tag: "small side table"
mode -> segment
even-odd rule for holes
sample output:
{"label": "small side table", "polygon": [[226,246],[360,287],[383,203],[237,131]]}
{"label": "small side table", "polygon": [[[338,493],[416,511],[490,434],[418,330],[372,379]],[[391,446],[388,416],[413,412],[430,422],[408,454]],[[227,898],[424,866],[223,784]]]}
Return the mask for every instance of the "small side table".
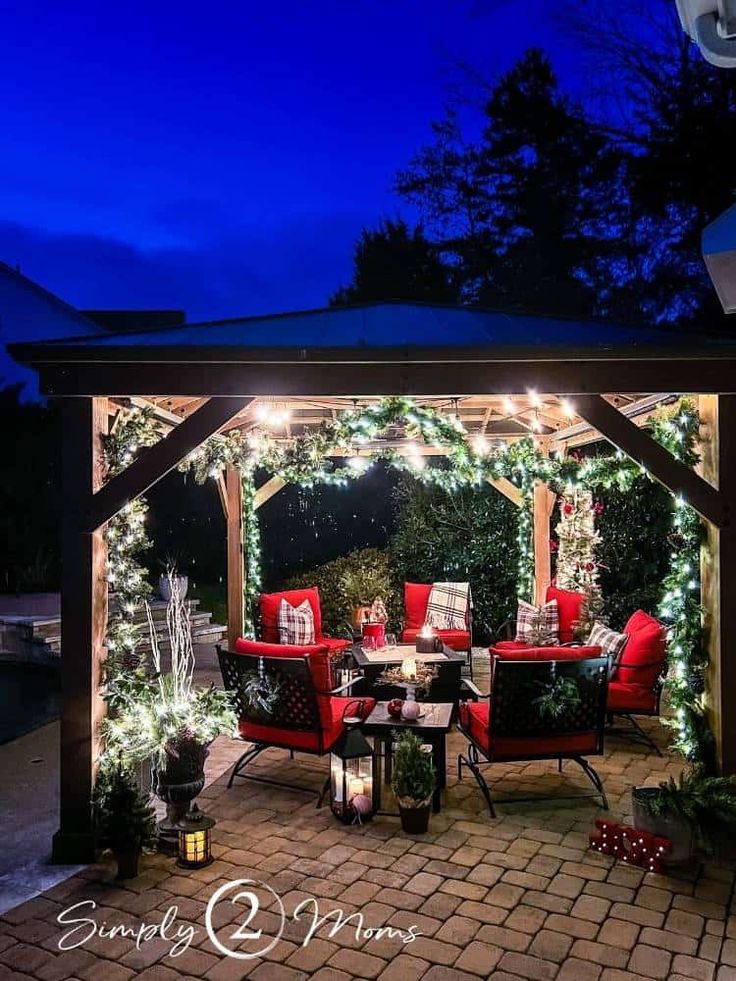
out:
{"label": "small side table", "polygon": [[452,703],[438,703],[424,702],[420,703],[424,716],[413,723],[391,717],[387,710],[387,702],[379,701],[361,726],[364,732],[373,735],[377,744],[376,749],[379,771],[377,811],[381,809],[381,788],[382,784],[380,743],[385,749],[385,766],[386,782],[390,781],[394,731],[412,730],[432,747],[432,757],[436,771],[436,786],[433,795],[433,810],[436,814],[441,808],[441,795],[446,785],[446,736],[451,726],[453,707]]}

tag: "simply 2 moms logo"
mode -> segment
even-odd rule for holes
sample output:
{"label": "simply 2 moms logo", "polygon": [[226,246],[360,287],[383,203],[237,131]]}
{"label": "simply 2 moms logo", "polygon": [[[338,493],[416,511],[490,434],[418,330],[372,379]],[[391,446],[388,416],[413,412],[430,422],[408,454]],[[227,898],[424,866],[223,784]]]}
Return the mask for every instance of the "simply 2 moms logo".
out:
{"label": "simply 2 moms logo", "polygon": [[[251,879],[240,879],[225,883],[215,890],[207,904],[204,917],[206,934],[211,942],[222,955],[244,960],[265,956],[278,944],[288,924],[303,924],[306,929],[301,945],[305,948],[318,933],[326,939],[352,937],[358,941],[398,940],[403,944],[409,944],[422,934],[415,925],[404,928],[366,925],[362,912],[347,913],[340,906],[321,912],[317,898],[309,897],[299,902],[291,914],[287,914],[282,898],[267,884]],[[153,940],[161,939],[170,944],[167,956],[175,958],[188,950],[201,931],[190,923],[179,922],[177,905],[168,907],[160,920],[154,922],[122,923],[98,922],[94,915],[98,907],[94,900],[84,900],[65,909],[56,918],[64,930],[57,947],[63,951],[81,948],[95,938],[105,939],[129,938],[138,950]]]}

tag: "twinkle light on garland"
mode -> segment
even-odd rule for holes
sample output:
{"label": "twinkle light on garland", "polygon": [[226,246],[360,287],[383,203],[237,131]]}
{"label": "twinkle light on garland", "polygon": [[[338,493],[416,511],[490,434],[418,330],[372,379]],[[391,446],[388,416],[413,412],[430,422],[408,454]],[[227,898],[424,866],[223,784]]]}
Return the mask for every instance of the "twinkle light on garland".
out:
{"label": "twinkle light on garland", "polygon": [[255,615],[262,583],[260,529],[255,505],[256,493],[255,481],[253,472],[250,468],[241,474],[242,486],[243,542],[245,562],[244,583],[244,637],[255,638]]}
{"label": "twinkle light on garland", "polygon": [[[141,627],[134,618],[152,592],[145,571],[138,558],[151,544],[147,537],[145,523],[148,507],[144,498],[137,498],[124,506],[109,522],[104,533],[107,546],[107,579],[115,598],[116,604],[108,619],[106,643],[108,652],[107,668],[108,674],[139,667],[141,662],[139,650]],[[150,409],[120,409],[109,434],[103,436],[104,461],[108,478],[117,475],[130,464],[141,447],[154,444],[162,435]]]}

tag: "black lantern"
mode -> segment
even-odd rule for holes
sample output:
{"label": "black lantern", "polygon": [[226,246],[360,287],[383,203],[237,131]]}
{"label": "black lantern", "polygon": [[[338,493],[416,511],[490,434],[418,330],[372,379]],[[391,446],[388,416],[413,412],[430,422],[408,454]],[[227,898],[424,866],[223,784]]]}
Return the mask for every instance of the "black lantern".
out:
{"label": "black lantern", "polygon": [[374,790],[378,783],[374,750],[368,742],[360,729],[361,718],[349,717],[343,720],[346,728],[333,747],[330,756],[330,805],[335,816],[344,823],[362,823],[371,819],[374,813]]}
{"label": "black lantern", "polygon": [[179,853],[178,865],[187,868],[199,868],[207,865],[212,862],[211,841],[211,830],[217,822],[199,810],[195,803],[191,809],[177,825]]}

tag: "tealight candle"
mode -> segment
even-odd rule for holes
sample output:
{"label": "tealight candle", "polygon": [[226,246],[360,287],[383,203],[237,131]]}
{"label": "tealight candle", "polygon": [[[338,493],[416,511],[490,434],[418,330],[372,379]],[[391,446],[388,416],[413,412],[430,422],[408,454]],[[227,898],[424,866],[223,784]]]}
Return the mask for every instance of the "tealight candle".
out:
{"label": "tealight candle", "polygon": [[360,778],[356,777],[351,779],[349,783],[349,794],[350,798],[361,795],[365,793],[364,781]]}

